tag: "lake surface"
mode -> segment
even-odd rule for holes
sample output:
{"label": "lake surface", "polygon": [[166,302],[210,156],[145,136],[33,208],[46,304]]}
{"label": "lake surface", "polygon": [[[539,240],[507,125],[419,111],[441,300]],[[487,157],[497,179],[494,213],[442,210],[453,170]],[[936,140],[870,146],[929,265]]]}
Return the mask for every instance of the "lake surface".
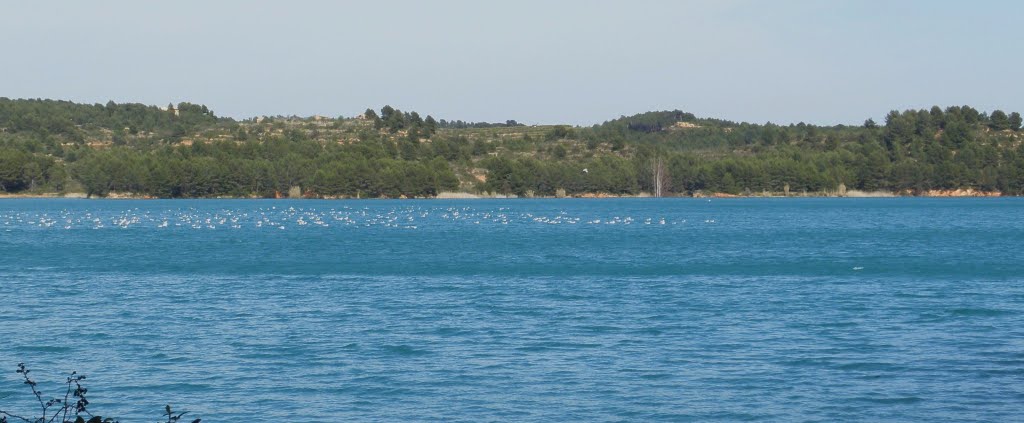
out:
{"label": "lake surface", "polygon": [[0,200],[0,408],[29,411],[33,400],[14,372],[17,362],[26,362],[40,381],[60,381],[70,369],[87,374],[93,411],[131,421],[156,421],[167,402],[208,422],[472,421],[1024,421],[1024,199],[894,199],[713,199],[326,201],[222,200]]}

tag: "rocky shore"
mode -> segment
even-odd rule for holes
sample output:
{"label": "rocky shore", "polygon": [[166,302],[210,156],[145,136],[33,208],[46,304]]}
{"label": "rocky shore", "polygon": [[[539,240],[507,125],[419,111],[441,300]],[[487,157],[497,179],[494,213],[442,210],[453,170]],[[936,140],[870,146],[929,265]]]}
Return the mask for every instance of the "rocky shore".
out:
{"label": "rocky shore", "polygon": [[997,191],[979,191],[967,188],[969,189],[943,190],[928,190],[920,196],[929,197],[998,197],[1002,196],[1002,193]]}

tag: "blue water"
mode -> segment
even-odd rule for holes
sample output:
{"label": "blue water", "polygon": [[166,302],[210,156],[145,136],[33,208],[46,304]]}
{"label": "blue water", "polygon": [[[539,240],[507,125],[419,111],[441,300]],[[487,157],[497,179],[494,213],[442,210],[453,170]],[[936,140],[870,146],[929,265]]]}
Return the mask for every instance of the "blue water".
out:
{"label": "blue water", "polygon": [[13,373],[17,362],[27,362],[40,380],[59,381],[71,369],[87,374],[93,411],[131,421],[156,421],[166,402],[211,422],[488,421],[1024,421],[1024,199],[637,199],[633,200],[296,201],[248,200],[152,201],[0,200],[0,408],[31,411],[32,399]]}

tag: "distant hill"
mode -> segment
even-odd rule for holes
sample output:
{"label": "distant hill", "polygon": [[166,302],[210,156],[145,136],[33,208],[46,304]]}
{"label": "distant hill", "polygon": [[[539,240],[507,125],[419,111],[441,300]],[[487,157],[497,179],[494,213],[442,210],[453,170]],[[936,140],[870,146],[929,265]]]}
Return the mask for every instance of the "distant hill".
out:
{"label": "distant hill", "polygon": [[1020,114],[995,110],[988,114],[966,106],[890,112],[881,125],[870,120],[859,126],[835,126],[754,124],[699,117],[679,110],[647,112],[584,128],[565,125],[527,126],[510,119],[503,123],[478,123],[441,119],[386,107],[353,118],[311,117],[262,117],[238,121],[216,116],[207,106],[188,103],[160,107],[137,104],[77,104],[68,101],[0,99],[0,192],[15,194],[81,192],[100,197],[112,192],[155,197],[272,197],[298,193],[310,197],[432,197],[443,191],[527,196],[622,195],[796,194],[835,195],[854,190],[919,195],[947,192],[1024,194],[1024,153]]}

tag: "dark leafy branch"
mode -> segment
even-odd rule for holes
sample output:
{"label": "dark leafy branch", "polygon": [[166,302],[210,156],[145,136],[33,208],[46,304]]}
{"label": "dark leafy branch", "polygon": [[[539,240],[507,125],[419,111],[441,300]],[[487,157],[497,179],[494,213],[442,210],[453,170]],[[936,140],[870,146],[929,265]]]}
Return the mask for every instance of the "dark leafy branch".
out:
{"label": "dark leafy branch", "polygon": [[[81,384],[87,377],[73,372],[66,378],[64,392],[62,397],[46,399],[43,392],[38,389],[38,383],[30,377],[31,370],[20,362],[17,367],[17,373],[21,375],[23,384],[28,386],[38,406],[36,413],[29,416],[16,414],[0,406],[0,423],[11,423],[15,422],[32,423],[119,423],[115,419],[102,417],[91,413],[88,408],[90,403],[86,396],[89,390]],[[166,423],[180,423],[186,412],[174,413],[170,405],[166,405],[165,410]],[[200,423],[201,419],[195,419],[190,423]]]}

